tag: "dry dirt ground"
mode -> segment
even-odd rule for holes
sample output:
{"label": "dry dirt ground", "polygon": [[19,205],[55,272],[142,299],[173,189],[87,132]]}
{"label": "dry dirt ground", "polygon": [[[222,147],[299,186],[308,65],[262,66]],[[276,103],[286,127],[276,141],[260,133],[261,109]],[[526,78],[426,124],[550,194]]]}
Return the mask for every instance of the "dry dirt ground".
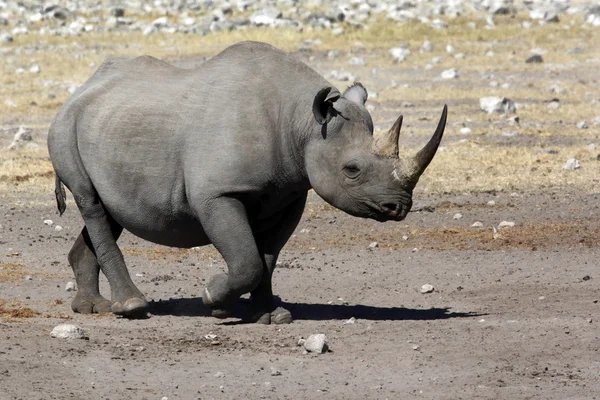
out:
{"label": "dry dirt ground", "polygon": [[[344,66],[375,92],[373,115],[380,129],[389,126],[397,113],[405,113],[404,145],[414,151],[432,130],[444,102],[451,108],[444,148],[417,187],[414,210],[403,223],[382,223],[349,217],[312,195],[303,219],[283,253],[274,277],[274,289],[296,318],[291,325],[247,325],[235,318],[225,321],[210,318],[199,297],[205,280],[226,266],[213,248],[182,250],[151,245],[127,233],[119,241],[137,286],[153,301],[148,319],[129,320],[107,315],[74,315],[68,306],[75,293],[65,291],[65,284],[73,278],[65,256],[83,224],[72,201],[65,215],[59,218],[53,201],[52,175],[44,148],[44,134],[58,104],[39,99],[34,106],[19,97],[18,110],[0,113],[0,125],[8,127],[0,136],[0,147],[6,148],[18,124],[30,124],[41,150],[1,151],[0,192],[0,399],[305,399],[593,399],[600,396],[600,276],[598,272],[600,234],[597,151],[588,145],[598,143],[598,128],[590,122],[598,113],[598,31],[576,31],[541,42],[547,63],[527,66],[524,61],[537,39],[560,33],[564,26],[521,31],[512,24],[513,36],[481,41],[462,38],[436,37],[437,53],[425,56],[416,53],[413,61],[397,65],[386,62],[387,50],[349,44],[339,60],[328,57],[327,40],[314,51],[298,51],[298,55],[324,75],[356,54],[366,59],[367,66]],[[479,95],[503,94],[522,104],[520,126],[512,126],[503,116],[487,116],[478,110]],[[49,337],[52,327],[63,322],[80,324],[89,334],[89,341],[65,341]],[[297,339],[324,332],[329,338],[331,351],[323,355],[303,354]],[[439,73],[456,62],[463,75],[456,81],[439,81]],[[172,54],[171,59],[186,67],[200,63],[206,50],[182,58]],[[444,53],[447,41],[466,53],[466,60],[456,60]],[[563,171],[562,164],[575,155],[584,165],[579,171]],[[565,99],[559,111],[548,111],[546,103],[555,96]],[[444,59],[428,71],[423,65],[436,54]],[[493,230],[504,220],[515,221],[515,227]],[[48,218],[65,228],[60,232],[42,222]],[[558,95],[547,90],[555,82],[566,90]],[[420,294],[422,284],[434,285],[434,293]],[[591,128],[575,129],[575,123],[585,118]],[[492,79],[510,86],[505,89],[489,87]],[[110,52],[99,45],[94,51],[99,58]],[[458,133],[465,124],[473,129],[471,136]],[[496,62],[484,53],[494,48]],[[476,220],[484,223],[482,228],[470,227]],[[577,45],[583,53],[566,52]],[[240,301],[240,315],[247,303]],[[354,316],[354,324],[343,323]]]}

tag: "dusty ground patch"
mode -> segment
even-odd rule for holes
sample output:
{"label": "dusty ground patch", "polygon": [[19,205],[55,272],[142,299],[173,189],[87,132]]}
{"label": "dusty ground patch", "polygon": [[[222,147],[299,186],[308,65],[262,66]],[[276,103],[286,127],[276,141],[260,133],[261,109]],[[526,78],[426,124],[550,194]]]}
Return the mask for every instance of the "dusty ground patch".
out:
{"label": "dusty ground patch", "polygon": [[[327,32],[284,32],[259,29],[197,37],[187,35],[93,34],[74,39],[31,35],[6,46],[0,77],[0,99],[11,98],[17,107],[0,110],[0,115],[0,237],[0,397],[12,398],[269,398],[588,399],[600,392],[597,321],[600,305],[598,269],[599,203],[598,129],[591,122],[598,113],[598,30],[582,27],[567,15],[558,23],[523,29],[518,18],[498,18],[496,30],[467,27],[468,20],[459,20],[446,30],[434,30],[423,24],[395,25],[383,22],[366,31],[349,29],[340,38]],[[274,277],[275,289],[297,320],[289,326],[256,326],[211,319],[199,298],[205,280],[225,266],[214,249],[180,250],[154,246],[125,233],[120,241],[133,279],[152,302],[150,319],[129,321],[109,315],[87,316],[72,314],[69,305],[75,293],[64,291],[65,283],[74,278],[65,258],[82,225],[73,202],[61,219],[54,204],[52,169],[45,148],[45,136],[52,117],[68,95],[69,86],[82,83],[105,57],[151,54],[191,68],[231,43],[246,39],[265,40],[295,53],[326,77],[334,68],[352,72],[370,90],[376,129],[388,129],[399,113],[405,114],[402,155],[416,150],[432,132],[444,102],[451,110],[443,148],[417,186],[414,210],[405,222],[380,224],[343,215],[312,194],[301,224],[283,253]],[[493,95],[506,96],[520,104],[518,125],[505,116],[481,113],[478,98]],[[296,345],[299,338],[321,331],[329,336],[332,352],[319,356],[304,355]],[[49,337],[53,325],[69,320],[89,330],[90,341],[65,342]],[[32,126],[37,149],[5,150],[20,124]],[[387,49],[405,40],[414,53],[402,64],[393,63]],[[523,62],[535,46],[545,51],[543,64],[530,65]],[[26,79],[14,70],[39,62],[41,73]],[[442,70],[453,67],[461,71],[458,80],[440,80]],[[567,172],[561,167],[574,156],[584,168]],[[425,38],[434,42],[434,53],[418,52]],[[65,228],[59,232],[41,222],[48,217]],[[555,97],[562,99],[557,110],[548,110],[548,102]],[[504,220],[515,222],[515,227],[493,231]],[[351,56],[365,59],[365,66],[347,64]],[[429,282],[435,291],[423,296],[419,288]],[[322,43],[308,47],[305,39],[319,39]],[[587,120],[589,129],[577,129],[579,120]],[[449,42],[456,48],[452,55],[444,49]],[[240,301],[238,317],[248,304]],[[348,82],[333,82],[342,89]],[[105,280],[101,291],[109,295]],[[470,227],[481,220],[483,228]],[[353,316],[355,324],[343,324]]]}

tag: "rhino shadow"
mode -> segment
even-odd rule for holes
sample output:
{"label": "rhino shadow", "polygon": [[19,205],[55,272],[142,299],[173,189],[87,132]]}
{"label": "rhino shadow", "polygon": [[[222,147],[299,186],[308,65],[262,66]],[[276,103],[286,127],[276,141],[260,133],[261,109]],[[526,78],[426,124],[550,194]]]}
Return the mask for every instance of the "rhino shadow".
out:
{"label": "rhino shadow", "polygon": [[[387,320],[397,321],[408,320],[438,320],[454,318],[472,318],[487,315],[479,312],[453,312],[449,307],[422,309],[415,309],[400,307],[385,307],[361,305],[324,304],[287,302],[281,302],[283,306],[292,313],[294,320],[343,320],[353,317],[357,319],[378,321]],[[198,317],[210,317],[210,310],[203,303],[200,297],[193,298],[183,298],[154,301],[150,302],[149,312],[153,315],[164,315]],[[248,299],[239,299],[233,318],[242,318],[249,303]],[[236,324],[232,321],[228,321],[224,324]]]}

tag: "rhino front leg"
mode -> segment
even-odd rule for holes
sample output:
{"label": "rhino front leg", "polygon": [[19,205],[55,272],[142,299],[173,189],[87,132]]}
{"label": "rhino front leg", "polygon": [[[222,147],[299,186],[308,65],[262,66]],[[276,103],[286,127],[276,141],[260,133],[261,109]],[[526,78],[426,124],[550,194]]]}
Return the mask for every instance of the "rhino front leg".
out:
{"label": "rhino front leg", "polygon": [[228,269],[228,273],[217,274],[211,278],[204,289],[203,298],[203,303],[212,309],[212,315],[218,318],[226,318],[232,315],[236,301],[241,295],[252,291],[260,284],[263,274],[263,262],[250,226],[244,205],[238,199],[222,197],[203,203],[202,208],[196,209],[204,230],[210,241],[220,253],[226,262]]}
{"label": "rhino front leg", "polygon": [[280,251],[291,236],[298,224],[304,211],[306,200],[306,194],[287,207],[279,214],[275,223],[270,229],[264,232],[257,234],[260,249],[263,254],[264,262],[264,267],[262,279],[256,290],[252,291],[250,307],[245,318],[246,322],[253,322],[265,324],[286,324],[292,322],[292,316],[290,312],[276,303],[273,296],[272,285],[272,275],[275,268],[278,256]]}

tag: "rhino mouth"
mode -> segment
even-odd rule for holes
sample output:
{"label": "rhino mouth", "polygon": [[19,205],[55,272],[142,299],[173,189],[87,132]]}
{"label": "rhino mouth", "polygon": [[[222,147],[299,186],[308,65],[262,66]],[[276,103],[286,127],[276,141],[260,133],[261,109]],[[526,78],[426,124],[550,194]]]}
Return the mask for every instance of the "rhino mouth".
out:
{"label": "rhino mouth", "polygon": [[374,219],[380,222],[392,221],[401,221],[407,216],[409,207],[407,207],[401,204],[393,203],[384,203],[380,204],[372,203],[367,204],[371,210],[370,218]]}

